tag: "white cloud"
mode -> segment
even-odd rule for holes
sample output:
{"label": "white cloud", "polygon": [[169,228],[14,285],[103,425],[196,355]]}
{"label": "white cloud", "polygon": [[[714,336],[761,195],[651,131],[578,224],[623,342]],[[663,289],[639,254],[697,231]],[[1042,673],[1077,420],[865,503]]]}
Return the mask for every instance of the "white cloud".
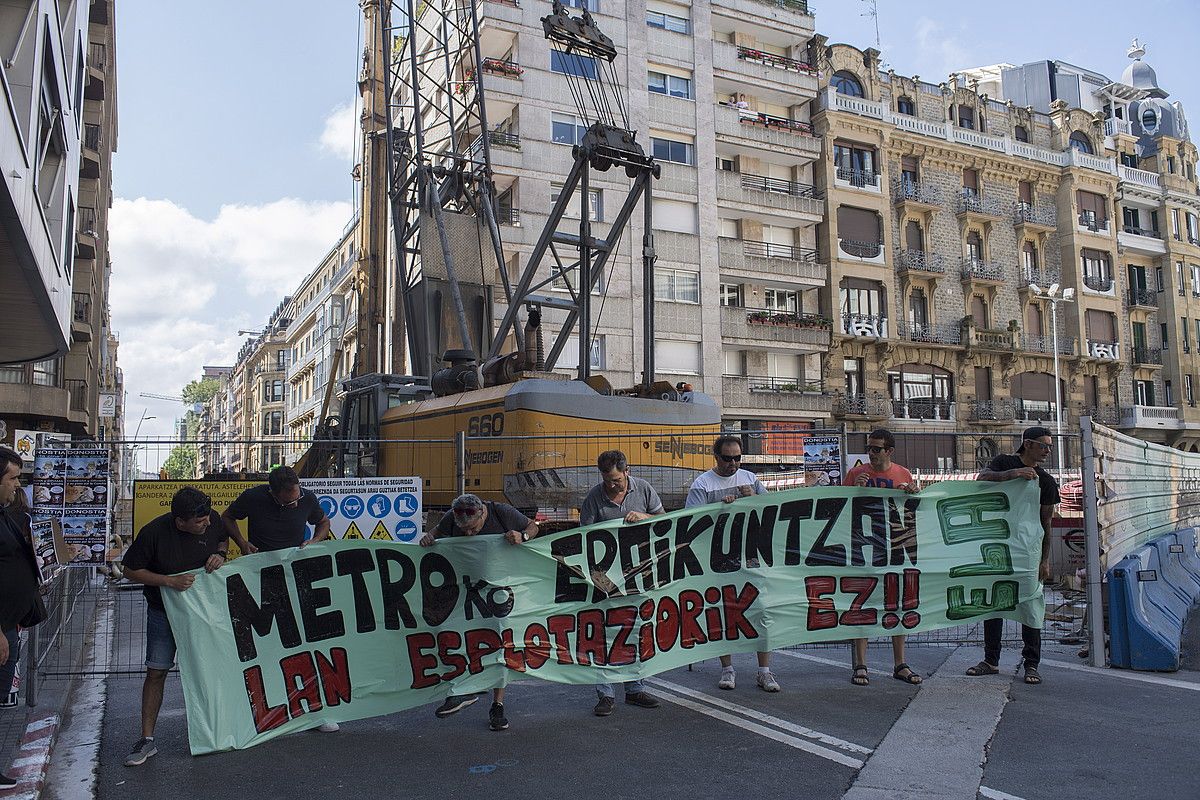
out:
{"label": "white cloud", "polygon": [[337,241],[353,210],[347,202],[315,203],[286,198],[259,206],[231,205],[222,207],[212,220],[200,219],[170,200],[116,199],[110,214],[110,245],[114,264],[110,299],[114,326],[121,338],[119,357],[129,395],[127,415],[130,435],[143,406],[158,419],[144,423],[141,434],[169,435],[172,418],[183,413],[180,405],[138,398],[140,392],[175,395],[208,364],[232,364],[243,339],[236,334],[239,329],[261,327],[285,295],[290,294]]}
{"label": "white cloud", "polygon": [[360,134],[355,102],[337,105],[325,118],[322,132],[319,138],[320,148],[327,153],[349,162],[355,157],[357,138]]}
{"label": "white cloud", "polygon": [[951,71],[980,66],[972,57],[972,49],[953,33],[947,31],[942,24],[928,17],[922,17],[916,21],[914,32],[916,43],[913,54],[917,56],[912,72],[920,74],[924,80],[937,84],[945,80]]}

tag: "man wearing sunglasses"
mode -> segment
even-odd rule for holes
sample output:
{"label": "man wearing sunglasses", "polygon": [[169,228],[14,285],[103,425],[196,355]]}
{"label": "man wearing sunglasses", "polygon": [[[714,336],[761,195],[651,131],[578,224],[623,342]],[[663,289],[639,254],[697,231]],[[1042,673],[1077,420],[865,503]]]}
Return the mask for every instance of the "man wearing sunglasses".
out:
{"label": "man wearing sunglasses", "polygon": [[[222,515],[225,530],[243,553],[252,554],[261,551],[281,550],[305,545],[306,524],[314,525],[314,535],[311,542],[319,542],[329,537],[331,524],[321,507],[315,495],[302,489],[297,474],[291,467],[277,466],[269,473],[268,484],[256,486],[243,491],[229,506]],[[242,536],[237,524],[240,519],[248,519],[248,540]]]}
{"label": "man wearing sunglasses", "polygon": [[[734,503],[738,498],[759,494],[766,494],[767,490],[752,471],[741,469],[742,449],[741,440],[733,436],[721,436],[713,443],[714,467],[696,478],[691,485],[685,504],[685,508],[719,502]],[[759,667],[756,684],[765,691],[773,693],[781,690],[776,678],[770,670],[770,652],[759,651],[757,655]],[[733,690],[737,683],[731,655],[720,656],[722,671],[718,684],[719,689]],[[757,564],[747,564],[752,567]]]}
{"label": "man wearing sunglasses", "polygon": [[[502,535],[509,544],[520,545],[536,537],[538,533],[538,525],[512,506],[504,503],[485,501],[473,494],[463,494],[453,500],[450,510],[443,516],[435,528],[420,539],[419,544],[426,547],[434,545],[439,538],[484,535]],[[489,728],[493,731],[503,731],[509,727],[504,708],[504,687],[493,689],[493,702],[489,712]],[[435,711],[435,717],[446,718],[478,700],[478,695],[450,695]]]}
{"label": "man wearing sunglasses", "polygon": [[210,573],[225,564],[227,549],[227,535],[220,518],[212,509],[209,496],[193,487],[182,487],[172,497],[171,510],[143,526],[122,559],[124,573],[129,580],[142,583],[146,602],[146,675],[142,691],[141,736],[125,761],[125,766],[138,766],[157,753],[154,732],[163,697],[166,676],[175,663],[176,645],[162,599],[162,589],[184,592],[192,586],[196,575],[178,573],[203,568]]}
{"label": "man wearing sunglasses", "polygon": [[[868,463],[859,465],[848,471],[844,481],[845,486],[894,489],[916,494],[918,488],[909,470],[891,460],[895,447],[895,437],[889,430],[880,428],[873,431],[868,435],[867,442]],[[892,635],[892,642],[894,663],[893,678],[914,685],[922,682],[921,676],[913,671],[905,660],[905,635]],[[870,683],[866,661],[868,639],[855,637],[852,641],[853,662],[851,683],[858,686],[865,686]]]}
{"label": "man wearing sunglasses", "polygon": [[[1043,426],[1033,426],[1024,431],[1021,445],[1015,454],[998,454],[976,479],[988,481],[1003,481],[1017,479],[1038,480],[1040,489],[1040,515],[1043,531],[1039,576],[1040,582],[1048,580],[1052,520],[1054,508],[1060,499],[1058,482],[1040,464],[1048,459],[1053,445],[1051,431]],[[998,674],[1004,620],[996,618],[984,620],[984,659],[965,673],[971,676]],[[1028,684],[1038,684],[1042,682],[1038,669],[1040,663],[1041,629],[1022,625],[1024,681]]]}

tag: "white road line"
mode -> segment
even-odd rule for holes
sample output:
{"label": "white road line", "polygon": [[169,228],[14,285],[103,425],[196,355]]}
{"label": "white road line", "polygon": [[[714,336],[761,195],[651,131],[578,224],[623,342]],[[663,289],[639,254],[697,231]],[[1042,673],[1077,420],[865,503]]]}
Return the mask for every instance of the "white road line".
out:
{"label": "white road line", "polygon": [[1023,798],[984,786],[979,786],[979,795],[990,800],[1023,800]]}
{"label": "white road line", "polygon": [[[785,650],[777,650],[773,653],[780,655],[843,668],[847,670],[851,670],[852,666],[848,661],[831,659],[793,651]],[[867,668],[869,673],[888,677],[892,677],[892,673],[888,671],[871,668]]]}
{"label": "white road line", "polygon": [[661,694],[661,699],[733,725],[789,746],[854,769],[859,769],[865,764],[862,760],[767,727],[738,717],[715,708],[711,708],[683,697],[670,694]]}
{"label": "white road line", "polygon": [[709,704],[773,726],[804,737],[851,752],[868,755],[872,752],[871,748],[853,743],[777,717],[763,713],[751,708],[724,700],[693,689],[653,677],[648,682],[661,688],[696,699]]}
{"label": "white road line", "polygon": [[1042,659],[1041,663],[1059,668],[1127,680],[1195,691],[1200,691],[1200,683],[1195,683],[1153,675],[1134,672],[1112,668],[1104,668],[1053,660]]}

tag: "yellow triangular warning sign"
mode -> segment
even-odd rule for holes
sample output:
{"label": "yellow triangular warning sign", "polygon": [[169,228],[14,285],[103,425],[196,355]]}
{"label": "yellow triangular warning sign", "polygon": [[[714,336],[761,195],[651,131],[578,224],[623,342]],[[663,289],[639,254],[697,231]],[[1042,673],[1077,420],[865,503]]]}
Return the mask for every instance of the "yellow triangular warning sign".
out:
{"label": "yellow triangular warning sign", "polygon": [[355,522],[352,521],[346,531],[342,538],[345,540],[348,539],[355,539],[362,540],[363,537]]}
{"label": "yellow triangular warning sign", "polygon": [[370,537],[373,540],[384,540],[391,541],[393,538],[381,519],[376,525]]}

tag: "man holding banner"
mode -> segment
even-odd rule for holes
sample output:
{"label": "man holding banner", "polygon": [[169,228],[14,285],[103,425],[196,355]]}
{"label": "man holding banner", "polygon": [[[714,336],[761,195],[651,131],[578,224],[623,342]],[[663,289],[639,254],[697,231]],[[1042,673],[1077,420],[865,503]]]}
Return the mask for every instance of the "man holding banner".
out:
{"label": "man holding banner", "polygon": [[[222,515],[225,530],[242,552],[248,555],[261,551],[272,551],[305,546],[306,523],[314,526],[313,544],[329,537],[331,524],[315,495],[302,489],[296,472],[289,466],[277,466],[269,473],[268,484],[251,487],[240,494]],[[247,518],[248,536],[244,539],[236,522]]]}
{"label": "man holding banner", "polygon": [[[729,504],[741,497],[766,494],[767,490],[752,472],[740,468],[742,453],[741,440],[734,436],[720,436],[713,443],[714,467],[696,478],[691,485],[685,504],[687,508],[718,502]],[[772,693],[781,691],[776,678],[770,670],[770,651],[759,651],[757,655],[758,665],[757,685],[765,691]],[[732,690],[736,687],[735,671],[732,665],[732,655],[719,656],[722,672],[718,685],[719,689]]]}
{"label": "man holding banner", "polygon": [[[982,481],[1003,481],[1017,479],[1038,480],[1040,493],[1040,517],[1043,533],[1038,577],[1041,582],[1048,580],[1050,567],[1051,529],[1054,507],[1060,500],[1058,483],[1040,464],[1048,459],[1053,445],[1051,430],[1041,426],[1034,426],[1024,430],[1022,443],[1015,454],[999,454],[976,478]],[[971,676],[998,674],[1004,620],[999,618],[984,620],[984,659],[965,673]],[[1022,624],[1024,682],[1028,684],[1038,684],[1042,682],[1038,669],[1040,662],[1041,628]]]}
{"label": "man holding banner", "polygon": [[141,529],[123,558],[124,573],[129,580],[142,583],[147,606],[146,643],[146,676],[142,690],[141,736],[125,761],[125,766],[138,766],[157,753],[154,732],[163,697],[166,676],[175,662],[176,644],[162,599],[162,587],[179,592],[188,590],[195,581],[195,575],[177,573],[203,568],[210,573],[226,563],[227,537],[219,516],[212,510],[210,496],[192,487],[184,487],[174,494],[171,504],[171,511],[156,518]]}
{"label": "man holding banner", "polygon": [[[656,491],[647,481],[630,475],[626,455],[618,450],[604,451],[597,457],[597,465],[602,481],[592,488],[580,507],[580,525],[585,526],[604,521],[621,520],[628,524],[641,522],[664,512],[664,507]],[[658,708],[661,702],[645,691],[643,680],[635,680],[624,683],[625,703],[644,708]],[[593,710],[596,716],[609,716],[613,711],[616,691],[611,683],[596,684],[598,701]]]}

